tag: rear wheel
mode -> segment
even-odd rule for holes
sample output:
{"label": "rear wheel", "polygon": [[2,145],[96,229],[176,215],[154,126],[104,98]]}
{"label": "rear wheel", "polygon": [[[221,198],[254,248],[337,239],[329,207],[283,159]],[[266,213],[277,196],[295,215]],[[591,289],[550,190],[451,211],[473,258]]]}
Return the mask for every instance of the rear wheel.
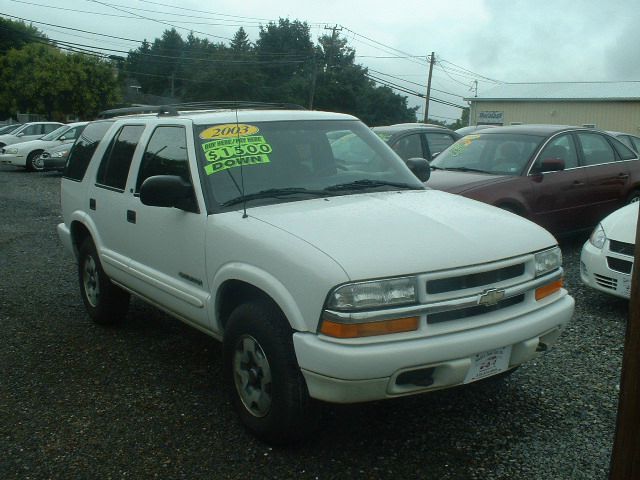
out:
{"label": "rear wheel", "polygon": [[79,281],[83,302],[90,317],[98,324],[107,325],[119,323],[127,313],[130,297],[129,293],[113,284],[102,268],[95,246],[91,239],[86,239],[79,250],[78,269]]}
{"label": "rear wheel", "polygon": [[640,189],[637,189],[632,191],[627,200],[627,203],[635,203],[640,201]]}
{"label": "rear wheel", "polygon": [[42,152],[43,151],[33,151],[27,156],[26,163],[26,167],[27,171],[42,171],[44,166],[43,164],[38,163],[37,159],[38,159]]}
{"label": "rear wheel", "polygon": [[224,339],[224,370],[234,408],[244,426],[258,437],[268,442],[281,444],[304,438],[314,430],[319,420],[318,404],[311,399],[294,353],[291,329],[285,317],[275,305],[267,301],[254,301],[239,306],[232,312]]}

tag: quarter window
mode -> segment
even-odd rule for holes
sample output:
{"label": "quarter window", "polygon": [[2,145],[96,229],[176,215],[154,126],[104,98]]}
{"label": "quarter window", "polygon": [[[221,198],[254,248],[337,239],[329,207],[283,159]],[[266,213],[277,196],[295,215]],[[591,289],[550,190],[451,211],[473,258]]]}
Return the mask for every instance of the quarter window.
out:
{"label": "quarter window", "polygon": [[122,127],[107,149],[103,157],[98,171],[97,180],[98,184],[120,190],[124,190],[132,158],[141,135],[144,130],[144,126],[140,125],[127,125]]}
{"label": "quarter window", "polygon": [[99,121],[101,122],[91,123],[84,129],[72,148],[64,171],[63,176],[70,179],[80,181],[82,180],[92,157],[100,142],[109,128],[113,125],[113,121]]}
{"label": "quarter window", "polygon": [[621,160],[628,160],[635,159],[636,155],[631,149],[616,138],[612,138],[611,140]]}
{"label": "quarter window", "polygon": [[579,139],[582,150],[585,166],[610,163],[616,160],[615,154],[611,146],[604,136],[598,134],[585,132],[578,132],[577,135]]}
{"label": "quarter window", "polygon": [[136,184],[136,192],[138,192],[144,180],[151,176],[160,175],[174,175],[182,177],[186,181],[191,182],[189,172],[187,149],[186,132],[183,127],[166,126],[162,126],[155,129],[146,147],[140,168]]}

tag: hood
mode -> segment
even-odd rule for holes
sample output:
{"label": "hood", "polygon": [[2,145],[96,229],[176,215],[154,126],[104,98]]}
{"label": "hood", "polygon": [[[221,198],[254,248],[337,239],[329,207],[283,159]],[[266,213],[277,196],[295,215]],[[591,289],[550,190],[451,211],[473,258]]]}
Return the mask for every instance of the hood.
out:
{"label": "hood", "polygon": [[617,210],[604,219],[601,223],[605,231],[607,237],[614,240],[631,244],[635,244],[640,202],[636,202],[628,205]]}
{"label": "hood", "polygon": [[509,180],[512,176],[469,172],[450,171],[436,170],[432,170],[429,180],[426,182],[426,186],[439,190],[446,191],[452,193],[460,193],[478,187],[486,186],[492,184],[498,183]]}
{"label": "hood", "polygon": [[480,202],[434,190],[382,192],[341,196],[286,203],[248,209],[250,216],[283,230],[322,251],[339,263],[352,280],[401,275],[480,264],[529,253],[553,246],[557,242],[546,230],[520,217]]}
{"label": "hood", "polygon": [[46,141],[39,139],[24,141],[11,144],[6,144],[8,148],[11,145],[11,147],[19,149],[19,153],[24,153],[32,149],[44,149],[48,147],[58,145],[59,141],[54,140]]}

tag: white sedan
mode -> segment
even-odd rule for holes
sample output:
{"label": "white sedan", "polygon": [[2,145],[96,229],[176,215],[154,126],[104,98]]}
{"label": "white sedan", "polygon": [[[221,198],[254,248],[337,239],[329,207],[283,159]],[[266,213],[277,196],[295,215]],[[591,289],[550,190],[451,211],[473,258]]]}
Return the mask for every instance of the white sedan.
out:
{"label": "white sedan", "polygon": [[635,202],[619,209],[608,216],[596,227],[582,249],[580,266],[582,282],[587,285],[598,290],[623,298],[630,298],[632,271],[633,267],[636,231],[640,202]]}

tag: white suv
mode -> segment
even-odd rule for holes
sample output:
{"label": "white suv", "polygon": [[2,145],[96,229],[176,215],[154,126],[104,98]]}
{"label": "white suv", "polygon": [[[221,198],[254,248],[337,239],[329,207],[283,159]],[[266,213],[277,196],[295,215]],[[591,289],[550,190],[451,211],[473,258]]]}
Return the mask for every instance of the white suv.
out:
{"label": "white suv", "polygon": [[[561,253],[553,237],[541,227],[508,212],[465,198],[426,188],[407,166],[424,180],[428,177],[428,163],[414,158],[406,164],[361,121],[349,115],[307,111],[246,109],[124,117],[90,123],[72,149],[62,181],[63,223],[58,226],[59,237],[78,260],[81,294],[90,316],[98,323],[113,323],[125,316],[131,292],[223,342],[225,376],[229,381],[234,405],[244,425],[260,437],[272,442],[290,441],[309,433],[318,421],[319,400],[344,403],[384,399],[460,385],[510,371],[552,345],[572,316],[574,301],[562,287]],[[340,138],[340,150],[332,146]]]}

